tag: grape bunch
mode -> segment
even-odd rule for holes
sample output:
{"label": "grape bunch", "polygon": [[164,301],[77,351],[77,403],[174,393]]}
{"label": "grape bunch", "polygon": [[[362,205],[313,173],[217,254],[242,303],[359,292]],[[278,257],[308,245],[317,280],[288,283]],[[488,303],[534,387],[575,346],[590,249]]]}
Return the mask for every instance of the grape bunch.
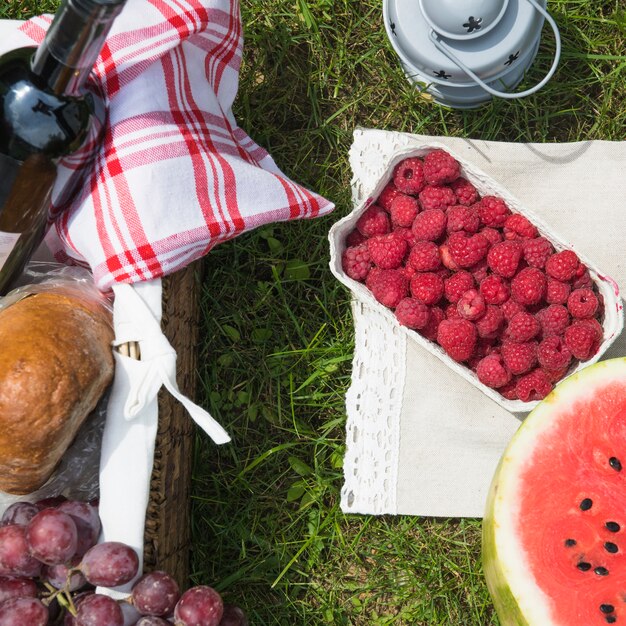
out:
{"label": "grape bunch", "polygon": [[210,586],[202,585],[191,587],[182,593],[176,581],[163,570],[146,573],[135,581],[129,596],[119,601],[95,591],[95,587],[113,588],[129,583],[138,577],[139,557],[131,547],[119,542],[98,542],[101,528],[97,504],[65,499],[61,497],[43,499],[35,503],[17,502],[8,507],[0,520],[0,626],[125,626],[124,605],[135,607],[133,615],[140,614],[134,626],[248,626],[246,615],[238,606],[225,604],[220,594]]}

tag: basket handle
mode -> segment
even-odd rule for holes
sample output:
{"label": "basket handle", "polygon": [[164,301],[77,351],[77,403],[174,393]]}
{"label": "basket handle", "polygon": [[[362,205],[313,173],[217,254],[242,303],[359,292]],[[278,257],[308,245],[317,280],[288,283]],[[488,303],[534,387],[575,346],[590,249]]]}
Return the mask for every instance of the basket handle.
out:
{"label": "basket handle", "polygon": [[561,40],[559,30],[554,20],[547,11],[534,0],[527,0],[538,12],[542,14],[551,27],[554,33],[556,42],[554,58],[552,65],[545,77],[539,83],[524,91],[511,93],[499,91],[491,87],[480,78],[455,55],[449,46],[442,41],[434,30],[430,30],[430,38],[438,49],[453,62],[464,72],[474,80],[482,89],[495,96],[507,99],[514,99],[527,96],[536,92],[544,86],[550,79],[556,70],[561,54]]}

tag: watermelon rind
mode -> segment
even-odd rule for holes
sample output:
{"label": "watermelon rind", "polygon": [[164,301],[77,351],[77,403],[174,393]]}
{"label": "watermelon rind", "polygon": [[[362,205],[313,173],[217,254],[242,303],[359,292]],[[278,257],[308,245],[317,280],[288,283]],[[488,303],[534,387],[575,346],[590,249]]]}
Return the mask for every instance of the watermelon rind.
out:
{"label": "watermelon rind", "polygon": [[591,397],[600,389],[614,381],[626,382],[626,358],[618,358],[598,362],[583,369],[561,382],[526,418],[511,440],[501,458],[493,478],[488,495],[482,529],[482,553],[483,569],[488,589],[502,626],[565,626],[553,618],[552,603],[536,585],[530,573],[529,561],[532,557],[525,552],[515,533],[517,516],[520,512],[516,506],[521,487],[519,478],[520,472],[544,434],[557,424],[561,408],[569,406],[576,401]]}

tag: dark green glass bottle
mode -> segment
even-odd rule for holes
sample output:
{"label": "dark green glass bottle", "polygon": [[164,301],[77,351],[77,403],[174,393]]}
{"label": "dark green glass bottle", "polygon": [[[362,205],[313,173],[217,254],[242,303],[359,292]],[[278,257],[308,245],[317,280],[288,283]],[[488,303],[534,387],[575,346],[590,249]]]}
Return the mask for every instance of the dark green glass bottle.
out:
{"label": "dark green glass bottle", "polygon": [[[112,24],[127,0],[63,0],[43,41],[38,48],[19,48],[0,57],[0,296],[11,289],[45,235],[51,219],[51,196],[55,187],[55,207],[65,208],[79,188],[98,147],[106,113],[103,101],[94,88],[87,88],[87,79],[100,52]],[[58,180],[57,167],[59,160],[72,155],[70,173],[62,181]]]}

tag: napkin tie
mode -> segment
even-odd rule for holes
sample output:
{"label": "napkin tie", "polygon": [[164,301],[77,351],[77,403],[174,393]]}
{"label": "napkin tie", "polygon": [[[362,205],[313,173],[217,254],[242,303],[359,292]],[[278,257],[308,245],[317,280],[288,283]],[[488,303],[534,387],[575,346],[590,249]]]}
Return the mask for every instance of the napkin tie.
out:
{"label": "napkin tie", "polygon": [[119,346],[130,341],[138,341],[141,352],[140,366],[132,383],[124,406],[123,417],[127,420],[133,419],[154,399],[162,386],[183,405],[196,424],[218,445],[230,442],[230,436],[215,419],[205,410],[192,401],[179,390],[176,378],[176,352],[163,333],[150,305],[138,293],[136,287],[129,284],[115,284],[113,290],[115,295],[114,306],[114,321],[116,333],[115,345]]}

